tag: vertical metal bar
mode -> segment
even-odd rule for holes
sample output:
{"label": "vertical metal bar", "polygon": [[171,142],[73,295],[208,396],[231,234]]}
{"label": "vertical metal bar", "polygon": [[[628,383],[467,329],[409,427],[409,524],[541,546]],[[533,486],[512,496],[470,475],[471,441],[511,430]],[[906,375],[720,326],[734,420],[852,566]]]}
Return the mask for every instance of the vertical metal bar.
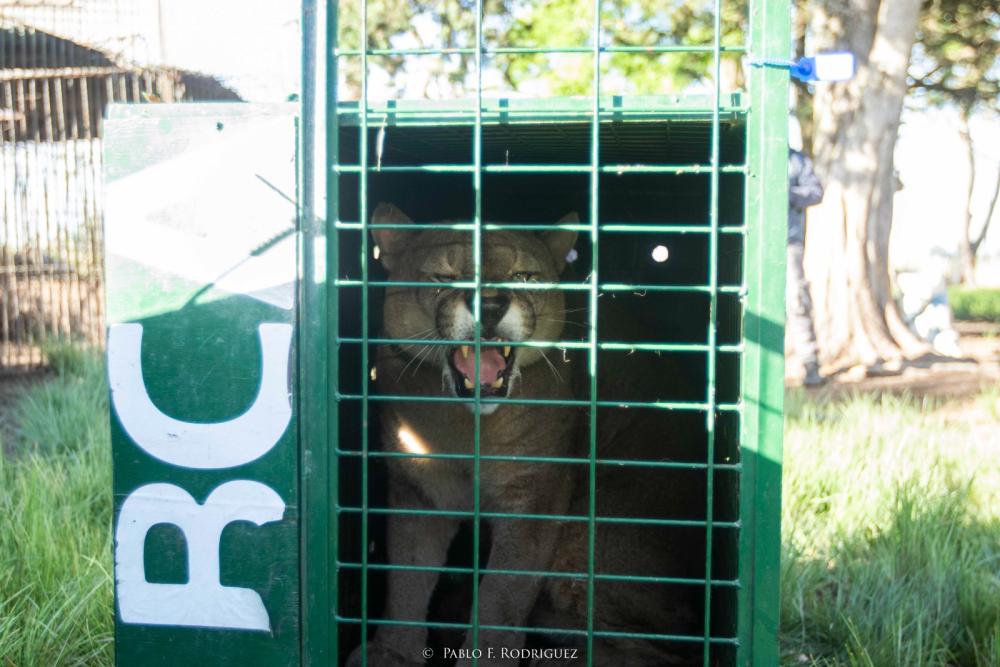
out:
{"label": "vertical metal bar", "polygon": [[[70,125],[72,140],[68,144],[72,149],[71,166],[72,180],[67,190],[72,196],[73,205],[72,212],[73,225],[77,225],[85,216],[80,194],[85,190],[80,187],[80,177],[78,167],[80,160],[80,143],[82,138],[81,117],[82,95],[81,90],[85,82],[84,76],[73,80],[73,108],[72,121]],[[83,318],[83,304],[84,298],[79,273],[81,263],[79,242],[70,231],[68,224],[64,232],[67,251],[72,251],[74,269],[72,283],[75,287],[75,314],[80,322]]]}
{"label": "vertical metal bar", "polygon": [[705,572],[703,634],[703,667],[709,667],[711,656],[711,620],[713,537],[716,400],[716,381],[718,285],[718,260],[719,216],[718,208],[719,188],[719,141],[721,70],[721,24],[722,0],[714,0],[713,41],[713,104],[711,124],[710,226],[709,243],[709,319],[707,335],[707,346],[706,435],[707,439]]}
{"label": "vertical metal bar", "polygon": [[[8,291],[10,298],[8,307],[14,318],[11,335],[12,340],[19,340],[27,344],[27,330],[24,324],[24,318],[18,316],[21,306],[21,288],[18,284],[17,265],[14,255],[17,250],[20,233],[18,229],[17,198],[13,195],[15,188],[10,189],[10,196],[4,187],[4,198],[9,204],[9,208],[5,206],[4,215],[4,238],[13,239],[9,252],[10,284]],[[12,120],[10,124],[10,166],[7,165],[7,153],[4,151],[4,171],[9,174],[15,187],[18,179],[17,154],[17,123]],[[15,107],[15,89],[11,81],[4,81],[4,90],[12,108]],[[11,345],[14,357],[19,362],[23,355]]]}
{"label": "vertical metal bar", "polygon": [[[783,347],[785,248],[787,217],[787,73],[773,68],[752,68],[749,75],[751,109],[748,118],[747,228],[745,274],[748,289],[743,316],[745,350],[741,372],[743,408],[740,553],[739,626],[738,665],[779,664],[777,635],[779,599],[781,466],[783,425],[783,388],[784,366]],[[789,0],[752,0],[750,15],[750,51],[755,58],[785,58],[790,50]]]}
{"label": "vertical metal bar", "polygon": [[[82,76],[79,83],[80,105],[83,123],[82,133],[87,143],[86,151],[88,171],[84,173],[82,193],[84,197],[81,216],[83,234],[78,234],[74,245],[81,246],[86,238],[93,236],[89,233],[96,215],[91,219],[91,213],[94,209],[93,203],[96,187],[91,177],[96,163],[94,144],[95,135],[91,117],[91,105],[89,87],[91,78]],[[96,291],[89,289],[89,276],[82,275],[84,265],[78,265],[76,273],[78,288],[82,293],[86,288],[87,293],[85,299],[88,320],[87,328],[92,327],[98,316],[95,306]],[[94,247],[84,245],[83,252],[88,261],[86,270],[89,275],[93,264]],[[81,320],[84,303],[81,303]]]}
{"label": "vertical metal bar", "polygon": [[[57,337],[62,334],[59,318],[54,316],[51,308],[54,298],[51,267],[46,267],[41,234],[42,219],[47,219],[48,179],[42,168],[42,161],[39,156],[39,147],[43,143],[37,104],[38,96],[36,79],[30,79],[27,83],[27,91],[29,98],[29,133],[25,138],[25,147],[31,146],[31,152],[25,150],[25,163],[28,176],[26,185],[35,180],[41,180],[42,188],[41,200],[32,195],[27,202],[30,207],[35,200],[29,219],[26,222],[25,235],[34,245],[32,262],[26,264],[28,280],[34,283],[32,297],[36,304],[39,323],[40,335],[38,342],[41,349],[49,338]],[[31,31],[32,42],[36,42],[37,34]],[[48,246],[50,241],[47,237],[43,246]],[[44,353],[40,353],[44,364]],[[48,295],[48,303],[46,303],[46,291]],[[34,51],[37,46],[33,43]],[[33,262],[35,268],[30,267]]]}
{"label": "vertical metal bar", "polygon": [[[7,292],[0,301],[0,349],[2,353],[2,365],[6,368],[12,367],[12,352],[14,337],[11,304],[17,300],[10,297],[16,294],[16,278],[14,273],[15,265],[12,247],[0,247],[0,271],[4,272],[4,281]],[[8,176],[11,172],[7,164],[8,146],[6,137],[7,123],[0,123],[0,190],[3,194],[0,203],[0,216],[3,222],[2,234],[6,245],[10,244],[11,235],[9,223],[12,218],[12,213],[9,208],[13,190],[8,181]],[[13,108],[13,102],[9,94],[9,83],[5,83],[3,90],[5,102]],[[7,56],[8,45],[5,43],[0,45],[3,50],[3,55]],[[13,138],[13,126],[11,122],[12,140]],[[9,146],[15,146],[12,141]]]}
{"label": "vertical metal bar", "polygon": [[336,581],[329,568],[331,544],[335,544],[331,528],[328,491],[330,463],[329,453],[327,389],[328,385],[327,314],[316,258],[317,242],[322,236],[322,222],[316,215],[316,174],[317,38],[319,9],[317,0],[302,0],[301,103],[299,125],[299,202],[299,255],[301,260],[298,275],[300,295],[297,325],[299,351],[297,399],[301,442],[299,456],[300,531],[299,539],[300,557],[301,653],[304,665],[323,665],[337,662],[336,654],[331,645],[331,587]]}
{"label": "vertical metal bar", "polygon": [[588,667],[593,665],[595,561],[596,527],[596,483],[598,372],[598,344],[599,228],[600,126],[601,18],[602,0],[594,0],[593,8],[592,59],[593,68],[590,170],[590,238],[592,257],[591,276],[589,294],[589,349],[588,354],[590,379],[589,388],[588,510],[587,571],[587,626],[586,649]]}
{"label": "vertical metal bar", "polygon": [[[0,135],[0,146],[3,150],[2,156],[4,201],[3,216],[3,230],[6,243],[9,247],[4,249],[4,269],[7,273],[9,283],[4,304],[4,317],[9,320],[6,330],[7,336],[4,341],[6,346],[6,365],[13,365],[20,355],[16,351],[15,344],[20,338],[20,318],[18,314],[19,292],[15,257],[16,245],[13,241],[16,235],[16,222],[15,209],[18,201],[15,195],[17,147],[17,129],[14,119],[1,130],[5,133]],[[16,106],[10,80],[3,82],[5,99],[12,109]],[[6,135],[7,127],[10,132],[10,142],[6,144]],[[8,165],[8,152],[11,161]]]}
{"label": "vertical metal bar", "polygon": [[[18,79],[15,83],[15,89],[18,100],[17,106],[19,114],[20,136],[26,138],[28,112],[23,79]],[[32,368],[35,364],[35,338],[28,317],[20,318],[23,322],[24,340],[27,353],[27,365]],[[19,175],[23,174],[27,182],[27,142],[22,140],[24,147],[21,153],[24,159],[23,167],[18,158],[17,142],[18,130],[15,124],[14,161],[15,182],[20,180]],[[14,219],[15,237],[15,247],[24,252],[21,241],[22,233],[22,221],[25,217],[26,212],[15,199]],[[30,274],[26,272],[23,276],[24,280],[24,295],[29,305],[31,300],[31,285]],[[24,49],[27,50],[27,40],[24,40]],[[25,225],[23,233],[27,234]],[[18,272],[16,265],[14,275]],[[21,293],[17,297],[20,302]]]}
{"label": "vertical metal bar", "polygon": [[[481,301],[482,279],[482,55],[483,47],[482,40],[483,0],[476,0],[475,38],[476,42],[475,64],[476,74],[476,100],[473,145],[474,230],[473,235],[473,249],[475,290],[474,295],[474,388],[475,410],[474,418],[473,533],[473,588],[471,616],[473,647],[478,647],[479,625],[479,599],[481,519],[480,515],[481,435],[481,386],[480,377],[481,355]],[[478,659],[474,653],[472,660],[473,667],[478,664]]]}
{"label": "vertical metal bar", "polygon": [[[339,506],[339,459],[335,453],[339,443],[339,403],[337,397],[339,390],[339,290],[332,284],[339,271],[339,236],[336,230],[336,224],[339,218],[339,176],[334,167],[340,163],[339,146],[338,85],[339,61],[334,52],[337,42],[339,21],[338,0],[327,0],[325,45],[326,63],[325,105],[326,121],[325,182],[326,208],[325,212],[326,266],[324,279],[326,302],[326,322],[322,330],[326,343],[326,385],[325,390],[326,433],[324,462],[327,466],[325,507],[333,506],[333,511],[326,510],[325,522],[328,527],[329,542],[326,571],[328,579],[325,583],[329,588],[329,607],[321,612],[333,616],[339,611],[339,593],[337,564],[339,549],[339,525],[336,511]],[[329,661],[339,662],[339,627],[334,621],[329,628]]]}
{"label": "vertical metal bar", "polygon": [[[21,317],[22,297],[26,297],[26,310],[30,308],[30,277],[24,274],[20,287],[18,281],[18,268],[15,261],[12,266],[11,279],[11,291],[13,298],[15,322],[23,335],[21,339],[25,349],[28,353],[26,362],[29,367],[33,365],[34,354],[28,317]],[[16,121],[11,121],[13,157],[12,169],[15,191],[21,176],[27,181],[27,175],[18,162],[18,130]],[[14,240],[11,248],[12,252],[23,252],[21,245],[21,234],[20,209],[18,198],[15,193],[11,210]],[[15,88],[7,83],[8,98],[13,108],[15,99],[12,95],[17,95],[17,109],[22,116],[21,123],[27,114],[22,84],[19,79]],[[22,154],[27,158],[27,141],[22,140],[23,149]],[[27,139],[23,130],[20,136]],[[23,352],[18,357],[24,358]]]}
{"label": "vertical metal bar", "polygon": [[[361,641],[363,646],[367,640],[368,620],[368,573],[369,511],[369,344],[369,269],[368,265],[369,243],[367,192],[368,182],[368,9],[367,0],[361,0],[360,24],[361,56],[361,93],[359,122],[359,213],[361,225],[361,250],[360,263],[362,282],[361,307],[361,384],[362,392],[361,411],[362,467],[361,583]],[[361,667],[367,667],[367,651],[363,648],[361,655]]]}

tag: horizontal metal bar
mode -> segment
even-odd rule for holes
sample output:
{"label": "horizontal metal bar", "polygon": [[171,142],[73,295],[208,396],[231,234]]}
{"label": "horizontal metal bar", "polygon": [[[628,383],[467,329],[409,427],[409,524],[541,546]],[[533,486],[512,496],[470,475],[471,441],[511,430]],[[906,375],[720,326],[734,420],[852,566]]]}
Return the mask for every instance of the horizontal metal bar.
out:
{"label": "horizontal metal bar", "polygon": [[[655,641],[664,641],[701,643],[705,640],[705,636],[682,635],[593,630],[593,637],[636,639]],[[368,618],[367,624],[374,625],[467,630],[472,628],[472,624],[431,621],[415,621]],[[574,629],[477,624],[480,630],[507,631],[525,633],[558,634],[587,637],[588,630]],[[740,641],[735,637],[708,637],[709,643],[738,646]],[[362,619],[339,615],[334,616],[337,623],[360,624]]]}
{"label": "horizontal metal bar", "polygon": [[[711,229],[708,224],[702,225],[694,223],[690,224],[650,224],[628,223],[606,223],[599,226],[599,230],[604,233],[621,233],[626,234],[649,233],[677,233],[681,234],[692,233],[710,233]],[[720,227],[718,231],[722,233],[744,234],[748,231],[745,225],[731,225],[724,227]]]}
{"label": "horizontal metal bar", "polygon": [[[555,118],[561,121],[579,122],[592,117],[593,111],[572,106],[543,108],[486,108],[483,120],[497,122],[493,117],[501,117],[505,120],[515,121],[519,119]],[[368,117],[380,120],[385,117],[436,116],[474,116],[475,109],[468,106],[445,106],[429,105],[423,108],[408,106],[404,107],[391,105],[377,106],[370,104],[367,113]],[[711,106],[687,107],[673,111],[666,109],[645,110],[631,107],[626,108],[602,106],[599,111],[604,121],[608,122],[620,116],[635,118],[654,116],[660,119],[675,118],[689,118],[693,115],[700,117],[713,111]],[[355,103],[348,103],[341,103],[338,114],[352,118],[360,117],[360,112]],[[731,118],[748,112],[747,107],[736,105],[723,105],[718,109]]]}
{"label": "horizontal metal bar", "polygon": [[71,79],[95,77],[104,77],[116,75],[157,74],[152,70],[128,66],[117,66],[107,67],[103,66],[85,67],[29,68],[6,68],[0,69],[0,82],[36,79]]}
{"label": "horizontal metal bar", "polygon": [[[638,234],[643,233],[664,233],[677,234],[698,233],[711,234],[711,226],[693,223],[681,224],[605,223],[598,226],[602,233]],[[369,223],[338,221],[334,225],[337,229],[354,230],[404,229],[410,231],[438,230],[457,231],[474,231],[476,223],[470,222],[427,223]],[[483,223],[480,228],[485,231],[555,231],[559,230],[583,232],[592,229],[590,224],[520,223]],[[739,234],[746,234],[747,228],[743,225],[732,225],[718,228],[720,233]]]}
{"label": "horizontal metal bar", "polygon": [[[599,170],[603,173],[625,174],[638,173],[698,174],[712,174],[713,166],[706,164],[674,165],[656,164],[613,164],[611,165],[602,165]],[[717,169],[721,173],[746,173],[746,165],[738,164],[722,165]]]}
{"label": "horizontal metal bar", "polygon": [[[362,400],[392,402],[475,404],[476,399],[451,396],[431,396],[423,395],[417,396],[372,394],[366,397],[356,394],[337,393],[335,398],[339,401],[351,401]],[[600,400],[596,402],[597,407],[606,408],[636,409],[643,408],[672,410],[705,411],[710,406],[703,402],[669,401],[644,402],[640,401],[618,401]],[[498,398],[482,397],[478,401],[483,404],[503,403],[518,405],[531,405],[565,407],[589,407],[592,403],[588,400],[558,399],[536,399],[517,397]],[[718,403],[714,406],[720,411],[738,412],[742,410],[742,403]]]}
{"label": "horizontal metal bar", "polygon": [[[596,459],[596,464],[619,467],[657,468],[664,469],[703,470],[708,468],[707,463],[616,459]],[[586,465],[590,462],[588,458],[503,455],[486,455],[480,454],[478,458],[482,461],[494,461],[557,464]],[[423,453],[376,451],[369,451],[366,455],[372,458],[471,460],[476,458],[476,454],[444,453]],[[740,472],[742,468],[741,463],[723,464],[713,464],[713,469]],[[337,449],[336,454],[344,456],[360,457],[365,455],[362,450],[351,450]]]}
{"label": "horizontal metal bar", "polygon": [[[387,229],[404,229],[410,231],[435,230],[464,231],[475,231],[475,222],[427,223],[372,223],[365,225],[359,222],[336,222],[335,227],[339,229],[366,229],[370,230]],[[481,225],[481,229],[487,231],[551,231],[562,230],[579,232],[589,230],[590,226],[585,224],[517,224],[485,223]]]}
{"label": "horizontal metal bar", "polygon": [[[426,164],[422,165],[400,166],[367,166],[367,172],[406,173],[472,173],[476,170],[474,166],[462,164]],[[363,169],[358,165],[336,164],[333,167],[334,172],[351,174],[360,173]]]}
{"label": "horizontal metal bar", "polygon": [[[607,283],[599,285],[599,290],[606,292],[666,292],[683,293],[687,292],[706,293],[712,293],[712,288],[708,285],[667,285],[645,284],[633,285],[625,283]],[[738,285],[720,285],[717,289],[718,293],[729,294],[742,294],[746,291],[745,287]]]}
{"label": "horizontal metal bar", "polygon": [[721,100],[712,95],[606,95],[596,100],[591,96],[572,98],[485,98],[408,101],[392,100],[375,102],[345,101],[338,104],[337,113],[343,127],[358,127],[362,116],[372,121],[368,126],[378,123],[390,126],[418,126],[432,123],[436,126],[454,126],[467,128],[471,133],[478,118],[481,125],[534,123],[585,123],[591,126],[596,113],[603,123],[622,120],[666,122],[685,121],[714,122],[716,118],[725,123],[737,122],[748,113],[744,95],[732,92]]}
{"label": "horizontal metal bar", "polygon": [[[707,285],[666,285],[646,284],[606,283],[598,286],[599,291],[612,292],[620,292],[625,291],[640,292],[711,293],[711,287]],[[539,291],[557,290],[562,291],[588,291],[591,286],[587,283],[536,283],[514,282],[483,282],[479,285],[484,289],[502,289],[506,290]],[[476,288],[476,283],[471,281],[436,282],[426,281],[369,281],[366,286],[378,288],[392,287],[400,288],[463,289],[471,290]],[[338,279],[333,283],[337,288],[362,287],[366,284],[363,280],[349,279]],[[737,285],[722,285],[717,288],[720,293],[730,293],[741,294],[745,292],[745,287]]]}
{"label": "horizontal metal bar", "polygon": [[[500,341],[484,339],[480,341],[481,347],[547,348],[584,349],[590,348],[587,343],[579,341]],[[473,340],[423,339],[375,338],[370,338],[366,340],[369,344],[392,345],[415,345],[450,346],[454,347],[464,345],[474,346],[477,342]],[[362,338],[352,337],[338,337],[336,341],[346,344],[356,344],[364,342]]]}
{"label": "horizontal metal bar", "polygon": [[[713,45],[657,45],[643,46],[624,45],[620,46],[599,46],[599,53],[646,53],[650,54],[691,53],[713,53]],[[473,47],[414,47],[412,48],[373,48],[366,51],[368,56],[409,56],[432,55],[473,55],[477,50]],[[583,54],[592,55],[595,50],[592,46],[571,46],[569,47],[504,47],[484,48],[480,51],[484,56],[501,55],[564,54]],[[361,49],[337,48],[333,51],[336,57],[356,57],[362,55]],[[729,53],[742,53],[746,51],[746,46],[742,45],[722,46],[721,51]]]}
{"label": "horizontal metal bar", "polygon": [[[624,174],[648,173],[665,174],[712,174],[713,166],[704,164],[673,165],[657,164],[612,164],[599,166],[598,171],[603,173]],[[486,164],[481,167],[481,171],[487,173],[577,174],[588,174],[592,172],[591,165],[563,164],[527,164],[523,165],[495,164]],[[475,173],[476,169],[475,165],[446,163],[442,164],[398,165],[375,165],[366,167],[369,173]],[[348,174],[360,173],[362,169],[360,165],[350,164],[337,164],[333,166],[335,173]],[[719,167],[719,173],[746,173],[746,165],[723,165]]]}
{"label": "horizontal metal bar", "polygon": [[[334,511],[345,514],[359,514],[363,513],[399,516],[436,516],[456,518],[474,518],[477,514],[473,511],[424,509],[356,507],[357,506],[337,506]],[[708,523],[704,520],[684,519],[667,519],[628,517],[599,517],[594,518],[598,523],[613,524],[664,526],[681,527],[707,527]],[[588,522],[590,517],[583,515],[541,514],[509,512],[481,512],[477,515],[482,518],[501,519],[564,521],[573,522]],[[710,525],[715,528],[738,529],[741,525],[739,521],[731,522],[722,522],[714,521]]]}
{"label": "horizontal metal bar", "polygon": [[[476,110],[465,107],[398,108],[393,106],[369,106],[367,116],[371,124],[385,122],[390,126],[405,125],[456,125],[466,127],[471,125]],[[593,112],[571,107],[560,108],[554,107],[545,109],[526,109],[516,108],[489,109],[483,114],[484,125],[499,124],[560,123],[582,123],[591,118]],[[602,107],[600,112],[602,123],[626,119],[638,121],[649,120],[661,121],[700,120],[707,122],[712,107],[691,107],[673,111],[660,109],[646,110],[631,108]],[[358,108],[343,108],[339,110],[344,127],[354,127],[360,115]],[[730,122],[746,114],[748,108],[740,106],[720,106],[720,113],[725,114],[725,121]],[[433,116],[433,121],[420,119]]]}
{"label": "horizontal metal bar", "polygon": [[[723,588],[740,588],[741,584],[738,580],[714,580],[707,582],[703,579],[656,576],[599,574],[595,573],[595,579],[633,583],[696,585],[702,586],[708,583],[713,586]],[[344,569],[358,570],[366,566],[368,570],[391,571],[435,572],[442,574],[474,574],[473,568],[446,566],[435,566],[376,564],[370,563],[366,565],[353,562],[338,561],[337,566]],[[493,574],[509,576],[521,576],[567,578],[587,578],[588,572],[565,572],[482,568],[478,571],[482,574]]]}
{"label": "horizontal metal bar", "polygon": [[[709,345],[702,343],[645,343],[606,342],[597,344],[600,349],[619,351],[709,352]],[[423,345],[456,347],[463,345],[474,346],[476,341],[469,340],[376,338],[338,337],[336,342],[344,344],[359,344],[364,342],[382,345]],[[590,344],[583,341],[507,341],[481,340],[481,347],[492,347],[582,349],[589,349]],[[717,352],[738,353],[743,351],[742,344],[716,345]]]}
{"label": "horizontal metal bar", "polygon": [[[587,283],[543,283],[505,282],[495,283],[483,282],[479,285],[484,289],[501,289],[535,291],[555,290],[572,291],[582,291],[590,289]],[[375,288],[391,287],[447,289],[474,289],[478,286],[475,281],[452,281],[448,282],[418,281],[376,281],[368,280],[366,286]],[[362,280],[351,279],[339,279],[334,282],[336,287],[361,287],[365,284]]]}

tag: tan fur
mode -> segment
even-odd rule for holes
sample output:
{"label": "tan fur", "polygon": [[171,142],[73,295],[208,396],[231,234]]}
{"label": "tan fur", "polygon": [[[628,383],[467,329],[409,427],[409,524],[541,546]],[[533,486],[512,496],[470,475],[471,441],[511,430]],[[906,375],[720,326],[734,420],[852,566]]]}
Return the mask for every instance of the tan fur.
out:
{"label": "tan fur", "polygon": [[[539,514],[588,514],[587,466],[483,460],[480,470],[481,511]],[[479,623],[485,625],[585,627],[587,581],[567,578],[485,575],[479,585]],[[586,457],[588,437],[586,414],[569,408],[506,403],[481,415],[480,451],[482,455]],[[489,569],[587,572],[587,523],[538,520],[498,520],[492,523]],[[413,453],[415,448],[436,454],[472,454],[475,417],[468,405],[395,401],[382,404],[380,426],[384,449]],[[392,281],[471,280],[474,273],[470,232],[392,230],[373,233]],[[466,340],[473,337],[464,291],[447,288],[389,287],[384,298],[384,334],[390,338]],[[397,508],[470,511],[473,507],[473,462],[403,457],[388,459],[390,506]],[[537,282],[557,282],[576,233],[556,232],[544,235],[503,231],[484,234],[482,282],[507,282],[526,273]],[[698,497],[697,482],[664,489],[662,479],[633,467],[598,466],[598,514],[606,516],[663,516],[665,505],[684,513]],[[661,589],[633,585],[597,586],[595,628],[663,633],[664,618],[675,630],[694,616],[688,605],[665,599]],[[597,534],[595,566],[599,572],[673,575],[684,572],[684,546],[630,526],[602,527]],[[449,396],[447,361],[452,348],[415,343],[379,349],[377,363],[378,393],[405,396]],[[599,414],[599,457],[678,459],[692,454],[670,446],[671,417],[664,412],[651,419],[634,411],[602,410]],[[387,530],[389,561],[395,565],[442,566],[460,521],[445,518],[389,515]],[[574,382],[586,378],[586,363],[564,364],[558,351],[546,350],[552,369],[540,349],[516,348],[510,397],[568,399],[574,396]],[[510,291],[510,320],[497,326],[504,339],[554,341],[564,337],[565,293],[556,290]],[[392,571],[389,575],[386,618],[425,621],[437,573]],[[423,665],[420,651],[427,645],[427,629],[387,625],[379,628],[367,649],[370,666]],[[596,640],[594,665],[656,665],[676,662],[670,654],[644,641]],[[518,632],[483,631],[479,634],[479,649],[520,648],[526,639]],[[404,223],[410,220],[394,206],[382,204],[375,209],[373,223]],[[601,380],[638,393],[616,372]],[[630,370],[633,379],[670,371],[638,367]],[[360,648],[352,655],[349,665],[360,665]],[[482,665],[514,663],[480,659]],[[623,663],[621,651],[635,658]],[[472,649],[471,637],[466,637],[464,648]]]}

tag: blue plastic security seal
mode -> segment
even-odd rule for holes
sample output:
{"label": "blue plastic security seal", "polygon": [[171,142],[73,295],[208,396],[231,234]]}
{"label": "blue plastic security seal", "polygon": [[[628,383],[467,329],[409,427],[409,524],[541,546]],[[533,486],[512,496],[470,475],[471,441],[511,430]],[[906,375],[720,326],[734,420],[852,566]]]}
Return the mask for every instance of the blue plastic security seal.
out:
{"label": "blue plastic security seal", "polygon": [[760,67],[778,67],[788,69],[791,76],[804,82],[822,81],[827,82],[845,81],[853,78],[855,71],[855,59],[853,53],[847,52],[829,52],[801,58],[796,61],[785,59],[749,59],[749,65]]}

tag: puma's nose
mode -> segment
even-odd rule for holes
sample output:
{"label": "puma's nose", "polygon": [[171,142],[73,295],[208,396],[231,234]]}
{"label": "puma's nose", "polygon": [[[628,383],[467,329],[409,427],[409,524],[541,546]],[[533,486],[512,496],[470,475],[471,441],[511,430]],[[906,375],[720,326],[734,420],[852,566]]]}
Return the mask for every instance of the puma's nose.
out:
{"label": "puma's nose", "polygon": [[[481,313],[482,333],[483,337],[493,337],[497,326],[508,310],[510,303],[509,295],[491,289],[488,293],[485,289],[481,297]],[[474,293],[469,293],[465,299],[470,312],[474,312]]]}

